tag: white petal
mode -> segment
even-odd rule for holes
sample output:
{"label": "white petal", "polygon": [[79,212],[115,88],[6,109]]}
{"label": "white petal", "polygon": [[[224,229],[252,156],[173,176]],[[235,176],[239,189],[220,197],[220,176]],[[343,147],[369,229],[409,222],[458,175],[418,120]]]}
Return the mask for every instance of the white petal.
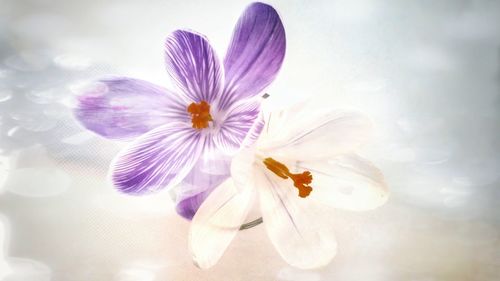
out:
{"label": "white petal", "polygon": [[259,140],[258,149],[265,154],[271,155],[284,159],[316,160],[330,158],[335,155],[351,152],[367,141],[371,135],[372,131],[372,125],[371,120],[359,113],[351,111],[341,111],[314,109],[306,106],[306,109],[296,106],[290,109],[268,115],[266,119],[266,126],[262,132],[262,136]]}
{"label": "white petal", "polygon": [[384,204],[387,200],[389,196],[389,192],[383,176],[379,169],[368,161],[354,154],[339,156],[329,161],[296,162],[291,168],[292,172],[302,172],[306,170],[312,172],[313,180],[311,184],[313,190],[308,198],[314,201],[322,203],[332,207],[354,211],[361,211],[374,209]]}
{"label": "white petal", "polygon": [[259,189],[261,208],[264,222],[269,237],[283,259],[291,265],[303,269],[315,268],[328,264],[335,255],[337,246],[332,226],[328,219],[332,214],[322,209],[320,204],[315,205],[313,201],[306,198],[300,198],[296,189],[293,185],[292,181],[283,179],[266,170],[258,169],[259,171],[256,178]]}
{"label": "white petal", "polygon": [[232,177],[227,180],[214,190],[202,204],[193,218],[191,225],[189,237],[189,245],[195,264],[202,269],[210,268],[217,263],[245,220],[247,216],[253,201],[255,192],[253,178],[254,170],[252,167],[252,162],[250,158],[246,158],[249,154],[240,155],[234,158],[243,157],[240,161],[233,161],[231,169]]}

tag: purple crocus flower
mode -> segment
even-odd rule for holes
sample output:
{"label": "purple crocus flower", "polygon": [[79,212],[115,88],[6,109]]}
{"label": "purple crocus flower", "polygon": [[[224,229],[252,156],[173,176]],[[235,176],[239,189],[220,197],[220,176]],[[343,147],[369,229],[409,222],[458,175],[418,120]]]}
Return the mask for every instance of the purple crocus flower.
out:
{"label": "purple crocus flower", "polygon": [[229,165],[230,155],[237,150],[261,110],[259,93],[274,80],[283,62],[285,51],[285,32],[278,14],[271,6],[261,3],[254,3],[248,6],[238,21],[222,65],[206,38],[199,34],[182,30],[175,31],[166,39],[165,48],[166,69],[177,87],[178,91],[172,91],[142,80],[130,78],[116,78],[100,80],[95,87],[79,96],[75,116],[88,129],[106,138],[132,140],[114,159],[110,169],[111,178],[114,184],[120,191],[130,194],[143,194],[179,186],[177,212],[190,220],[199,206],[212,190],[229,176]]}

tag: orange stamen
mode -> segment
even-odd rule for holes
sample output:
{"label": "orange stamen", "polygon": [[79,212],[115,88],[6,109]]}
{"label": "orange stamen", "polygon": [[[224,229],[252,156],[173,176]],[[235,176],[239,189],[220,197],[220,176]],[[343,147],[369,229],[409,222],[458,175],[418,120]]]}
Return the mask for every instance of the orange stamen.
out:
{"label": "orange stamen", "polygon": [[266,158],[263,162],[269,170],[278,176],[284,179],[290,178],[294,181],[294,186],[298,189],[299,193],[299,197],[306,198],[311,192],[313,188],[309,185],[312,181],[312,175],[308,170],[302,173],[296,174],[291,173],[288,168],[283,164],[271,158]]}
{"label": "orange stamen", "polygon": [[206,101],[202,101],[199,103],[192,103],[188,106],[187,111],[191,114],[192,120],[192,127],[196,129],[200,129],[207,128],[209,125],[209,121],[213,121],[212,117],[210,114],[210,106]]}

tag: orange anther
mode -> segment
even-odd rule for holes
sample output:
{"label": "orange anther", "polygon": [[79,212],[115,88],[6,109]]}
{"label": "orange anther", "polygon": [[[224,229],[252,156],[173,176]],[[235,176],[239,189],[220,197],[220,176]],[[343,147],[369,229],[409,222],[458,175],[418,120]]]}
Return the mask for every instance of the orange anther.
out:
{"label": "orange anther", "polygon": [[192,127],[196,129],[200,129],[207,128],[209,125],[209,121],[213,121],[212,117],[210,114],[210,106],[206,101],[202,101],[199,103],[192,103],[188,106],[187,111],[191,114],[192,120]]}
{"label": "orange anther", "polygon": [[311,183],[313,178],[311,173],[308,170],[302,173],[296,174],[291,173],[288,168],[284,164],[277,161],[272,158],[266,158],[263,162],[269,170],[278,176],[284,179],[290,178],[294,181],[294,186],[298,189],[299,193],[299,197],[305,198],[312,192],[312,188],[309,184]]}

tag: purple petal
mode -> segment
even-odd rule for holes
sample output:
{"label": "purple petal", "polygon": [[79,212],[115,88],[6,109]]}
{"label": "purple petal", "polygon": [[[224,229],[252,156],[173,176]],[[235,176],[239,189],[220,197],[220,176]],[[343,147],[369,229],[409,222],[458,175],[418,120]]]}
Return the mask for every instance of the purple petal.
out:
{"label": "purple petal", "polygon": [[231,157],[218,150],[214,143],[207,139],[203,153],[191,171],[184,179],[179,187],[177,195],[177,205],[176,209],[178,213],[185,218],[191,220],[194,215],[200,206],[212,191],[230,176]]}
{"label": "purple petal", "polygon": [[241,147],[243,148],[247,148],[252,146],[258,139],[259,138],[261,133],[265,126],[265,121],[262,113],[260,113],[250,129],[242,143]]}
{"label": "purple petal", "polygon": [[220,108],[227,108],[236,100],[253,96],[258,94],[273,81],[281,66],[284,58],[286,46],[285,31],[279,16],[275,10],[271,6],[261,3],[252,3],[244,12],[240,18],[235,28],[231,42],[224,61],[225,73],[225,88]]}
{"label": "purple petal", "polygon": [[178,214],[186,219],[191,220],[194,216],[201,205],[210,194],[213,191],[211,190],[203,192],[202,192],[190,197],[188,197],[178,202],[176,207],[176,211]]}
{"label": "purple petal", "polygon": [[261,98],[254,98],[245,100],[233,105],[220,127],[219,133],[214,136],[215,145],[221,150],[230,154],[239,149],[243,141],[256,121],[260,111]]}
{"label": "purple petal", "polygon": [[173,122],[157,128],[143,135],[134,141],[117,155],[111,166],[111,175],[114,185],[122,192],[133,194],[141,194],[156,191],[165,188],[169,188],[179,184],[190,171],[197,161],[202,152],[203,147],[206,139],[198,132],[185,123]]}
{"label": "purple petal", "polygon": [[192,101],[199,102],[203,100],[212,103],[216,97],[220,95],[222,80],[222,74],[218,58],[209,43],[203,36],[186,31],[178,30],[170,35],[166,40],[165,46],[166,58],[165,57],[167,70],[174,81],[186,96]]}
{"label": "purple petal", "polygon": [[102,136],[113,139],[126,139],[139,136],[155,128],[173,120],[189,122],[189,117],[186,110],[187,106],[187,102],[183,101],[181,97],[163,88],[142,80],[127,78],[116,78],[99,81],[86,90],[82,95],[78,97],[78,103],[74,111],[76,118],[88,129]]}

